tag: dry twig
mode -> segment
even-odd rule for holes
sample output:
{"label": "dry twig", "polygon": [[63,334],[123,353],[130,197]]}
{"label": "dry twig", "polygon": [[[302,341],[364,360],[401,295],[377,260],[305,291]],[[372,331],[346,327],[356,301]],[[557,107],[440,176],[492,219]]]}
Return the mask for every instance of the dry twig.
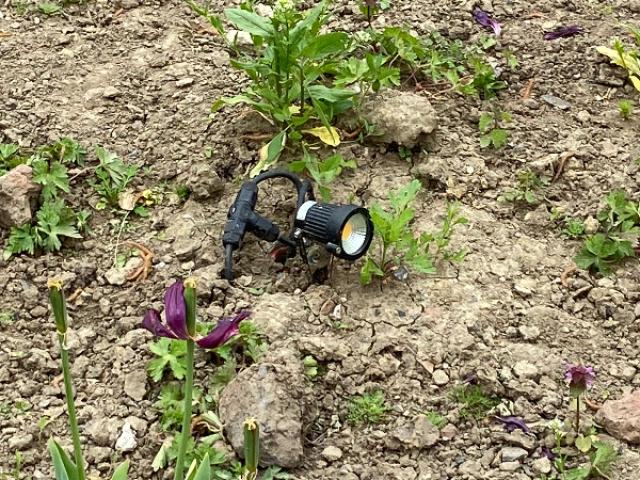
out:
{"label": "dry twig", "polygon": [[152,268],[153,252],[149,249],[143,245],[137,242],[133,241],[125,241],[126,244],[139,250],[141,258],[143,259],[143,264],[131,273],[127,275],[126,279],[130,281],[134,280],[137,281],[144,281],[148,276]]}
{"label": "dry twig", "polygon": [[560,276],[561,284],[566,288],[570,287],[569,286],[569,282],[568,277],[573,273],[577,271],[577,267],[575,263],[571,262],[565,269]]}

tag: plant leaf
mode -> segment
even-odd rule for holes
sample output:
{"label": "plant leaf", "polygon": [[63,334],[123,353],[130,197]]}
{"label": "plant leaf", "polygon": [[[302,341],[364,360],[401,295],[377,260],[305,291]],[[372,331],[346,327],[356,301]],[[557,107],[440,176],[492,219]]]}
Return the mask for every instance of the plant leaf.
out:
{"label": "plant leaf", "polygon": [[127,460],[119,465],[114,472],[112,476],[111,480],[127,480],[128,478],[129,461]]}
{"label": "plant leaf", "polygon": [[592,444],[590,435],[586,437],[582,435],[578,435],[578,436],[575,440],[575,445],[578,450],[584,453],[588,452],[591,448]]}
{"label": "plant leaf", "polygon": [[259,37],[268,38],[274,34],[274,29],[271,22],[255,13],[237,8],[231,8],[224,11],[229,21],[237,28]]}
{"label": "plant leaf", "polygon": [[194,477],[194,480],[211,480],[211,470],[209,458],[209,454],[206,453],[200,464],[200,465]]}
{"label": "plant leaf", "polygon": [[318,60],[331,55],[342,52],[346,50],[349,37],[345,32],[333,32],[322,35],[316,37],[302,50],[301,55],[303,58],[307,58],[311,60]]}
{"label": "plant leaf", "polygon": [[333,127],[328,127],[330,128],[324,126],[306,130],[303,130],[303,133],[307,133],[316,137],[320,139],[324,143],[331,146],[336,146],[340,145],[341,141],[338,131]]}
{"label": "plant leaf", "polygon": [[53,461],[56,480],[77,480],[78,476],[76,465],[72,462],[66,453],[58,443],[52,437],[48,442],[48,448]]}
{"label": "plant leaf", "polygon": [[255,167],[250,172],[250,178],[254,177],[264,170],[268,169],[272,164],[276,162],[283,150],[286,143],[286,131],[282,131],[277,135],[267,144],[261,148],[259,155],[259,160]]}

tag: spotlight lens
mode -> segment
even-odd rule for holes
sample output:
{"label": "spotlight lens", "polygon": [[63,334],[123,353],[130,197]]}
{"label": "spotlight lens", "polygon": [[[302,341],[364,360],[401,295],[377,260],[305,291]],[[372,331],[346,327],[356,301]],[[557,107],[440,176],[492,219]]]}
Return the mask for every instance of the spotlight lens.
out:
{"label": "spotlight lens", "polygon": [[361,213],[356,213],[348,219],[343,228],[341,234],[342,248],[345,253],[349,255],[356,255],[364,247],[367,241],[368,227],[367,218]]}

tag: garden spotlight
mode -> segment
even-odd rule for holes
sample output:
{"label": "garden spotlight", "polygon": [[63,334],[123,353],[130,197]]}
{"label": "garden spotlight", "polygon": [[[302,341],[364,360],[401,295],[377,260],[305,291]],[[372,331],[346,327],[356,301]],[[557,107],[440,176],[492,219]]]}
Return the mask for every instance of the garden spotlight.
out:
{"label": "garden spotlight", "polygon": [[[224,276],[229,280],[233,280],[233,252],[241,247],[245,232],[251,232],[259,238],[271,242],[276,241],[288,247],[285,258],[293,258],[299,250],[304,261],[308,263],[306,248],[310,242],[316,242],[324,246],[326,250],[336,257],[353,261],[364,255],[369,247],[373,237],[373,226],[367,209],[353,205],[341,205],[316,202],[310,180],[302,180],[294,174],[286,171],[275,171],[262,173],[253,180],[244,183],[228,213],[228,217],[223,236],[223,244],[225,251],[225,267]],[[297,190],[296,212],[288,235],[281,233],[280,229],[274,222],[255,212],[258,196],[258,185],[265,180],[275,178],[287,178],[292,182]]]}

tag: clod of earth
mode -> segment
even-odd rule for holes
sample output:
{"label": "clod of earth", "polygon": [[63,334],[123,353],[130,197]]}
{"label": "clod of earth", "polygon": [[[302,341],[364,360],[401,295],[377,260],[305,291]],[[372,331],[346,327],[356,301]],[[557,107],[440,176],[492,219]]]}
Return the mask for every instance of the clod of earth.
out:
{"label": "clod of earth", "polygon": [[596,421],[602,425],[613,437],[626,441],[633,444],[640,444],[640,390],[637,390],[616,400],[606,400],[596,415]]}
{"label": "clod of earth", "polygon": [[7,228],[18,226],[31,222],[32,216],[32,209],[40,191],[41,187],[32,180],[33,177],[32,168],[26,165],[19,165],[4,175],[0,176],[0,226]]}

